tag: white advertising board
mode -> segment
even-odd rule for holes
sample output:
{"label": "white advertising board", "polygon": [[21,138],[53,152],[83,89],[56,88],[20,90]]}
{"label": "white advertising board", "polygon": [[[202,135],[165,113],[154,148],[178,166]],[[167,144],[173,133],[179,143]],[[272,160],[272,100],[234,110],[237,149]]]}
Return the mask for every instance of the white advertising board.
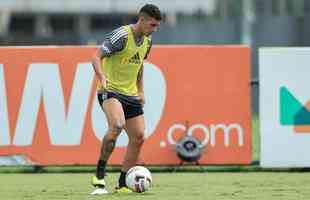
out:
{"label": "white advertising board", "polygon": [[260,123],[261,145],[261,167],[310,167],[310,158],[309,154],[310,144],[310,57],[310,48],[261,48],[259,51],[259,67],[260,89]]}

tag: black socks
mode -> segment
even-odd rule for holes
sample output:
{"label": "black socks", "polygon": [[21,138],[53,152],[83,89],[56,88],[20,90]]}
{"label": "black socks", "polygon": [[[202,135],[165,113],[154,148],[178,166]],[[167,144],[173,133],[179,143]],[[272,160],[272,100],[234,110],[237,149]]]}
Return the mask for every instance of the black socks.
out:
{"label": "black socks", "polygon": [[119,185],[120,189],[122,187],[127,187],[126,184],[126,172],[121,171],[119,179]]}
{"label": "black socks", "polygon": [[[99,160],[97,164],[96,177],[99,179],[103,179],[106,173],[105,174],[105,170],[107,162],[102,160]],[[121,171],[119,179],[119,185],[120,189],[122,187],[127,187],[126,184],[126,173],[128,172],[125,172]]]}
{"label": "black socks", "polygon": [[99,179],[103,179],[105,175],[105,170],[107,162],[102,160],[99,160],[97,164],[96,177]]}

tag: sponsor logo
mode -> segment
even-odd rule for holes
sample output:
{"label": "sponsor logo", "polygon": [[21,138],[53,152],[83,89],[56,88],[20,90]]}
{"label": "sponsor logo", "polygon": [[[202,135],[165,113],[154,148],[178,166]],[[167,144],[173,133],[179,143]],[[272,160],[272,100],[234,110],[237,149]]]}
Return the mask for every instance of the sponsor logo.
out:
{"label": "sponsor logo", "polygon": [[[76,69],[75,75],[68,105],[65,105],[63,87],[59,70],[60,65],[53,63],[33,63],[28,66],[28,71],[24,85],[23,93],[16,123],[15,129],[11,130],[9,124],[9,116],[6,89],[6,83],[4,73],[4,67],[10,67],[0,64],[0,146],[14,145],[17,146],[28,146],[32,145],[36,127],[38,122],[38,114],[41,102],[42,100],[44,108],[49,137],[52,145],[63,145],[67,146],[80,145],[86,118],[86,114],[90,99],[93,99],[92,110],[92,126],[96,137],[101,141],[107,129],[107,124],[103,113],[96,98],[91,98],[94,73],[90,63],[78,63]],[[163,75],[156,65],[149,63],[145,63],[145,80],[145,96],[147,103],[145,107],[145,117],[147,122],[146,133],[146,138],[155,132],[154,131],[161,117],[166,95],[166,83]],[[129,143],[126,135],[122,134],[117,142],[116,146],[125,146]],[[152,92],[155,87],[158,93]],[[151,111],[156,109],[156,113]],[[14,130],[14,134],[9,133]]]}
{"label": "sponsor logo", "polygon": [[[176,144],[177,141],[174,140],[175,134],[180,133],[184,134],[186,131],[188,135],[193,136],[196,132],[200,130],[203,134],[203,139],[202,137],[201,144],[204,146],[210,144],[211,147],[214,147],[220,141],[217,141],[217,135],[222,134],[223,134],[224,141],[223,142],[225,147],[227,147],[231,146],[231,140],[230,140],[233,136],[237,136],[237,143],[240,147],[244,145],[244,133],[243,129],[240,124],[235,123],[227,124],[219,123],[221,124],[208,124],[210,125],[200,123],[194,124],[188,128],[187,132],[186,130],[186,126],[180,123],[176,123],[171,126],[168,130],[167,135],[167,142],[172,145]],[[160,146],[164,147],[167,143],[165,141],[161,141]]]}
{"label": "sponsor logo", "polygon": [[137,64],[141,64],[141,61],[140,56],[138,51],[136,54],[129,59],[129,63]]}
{"label": "sponsor logo", "polygon": [[308,107],[298,100],[289,89],[283,86],[280,89],[280,124],[284,126],[294,126],[295,133],[310,133],[310,113]]}

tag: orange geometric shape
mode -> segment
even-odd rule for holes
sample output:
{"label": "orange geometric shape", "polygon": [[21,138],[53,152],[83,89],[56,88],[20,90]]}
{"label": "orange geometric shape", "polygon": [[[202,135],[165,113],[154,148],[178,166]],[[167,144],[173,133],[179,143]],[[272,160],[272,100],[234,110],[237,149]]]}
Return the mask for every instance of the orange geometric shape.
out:
{"label": "orange geometric shape", "polygon": [[[299,126],[294,126],[294,132],[297,134],[310,134],[310,125],[297,125]],[[310,101],[309,101],[305,104],[305,108],[309,111],[310,111]]]}

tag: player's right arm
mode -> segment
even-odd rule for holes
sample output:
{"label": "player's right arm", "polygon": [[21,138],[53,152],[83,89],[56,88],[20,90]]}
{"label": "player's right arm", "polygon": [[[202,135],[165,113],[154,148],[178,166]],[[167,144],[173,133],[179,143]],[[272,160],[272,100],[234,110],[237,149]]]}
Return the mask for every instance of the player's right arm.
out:
{"label": "player's right arm", "polygon": [[95,74],[101,85],[103,89],[106,89],[106,76],[101,68],[101,61],[104,57],[103,53],[102,53],[101,49],[98,49],[95,53],[94,57],[93,55],[92,64],[93,68],[95,72]]}
{"label": "player's right arm", "polygon": [[101,67],[101,62],[103,58],[111,56],[115,53],[121,51],[125,46],[127,41],[128,35],[128,33],[124,30],[123,26],[119,28],[114,30],[110,33],[109,33],[104,41],[93,57],[92,64],[95,71],[96,76],[100,82],[103,88],[106,88],[106,85],[108,80]]}

